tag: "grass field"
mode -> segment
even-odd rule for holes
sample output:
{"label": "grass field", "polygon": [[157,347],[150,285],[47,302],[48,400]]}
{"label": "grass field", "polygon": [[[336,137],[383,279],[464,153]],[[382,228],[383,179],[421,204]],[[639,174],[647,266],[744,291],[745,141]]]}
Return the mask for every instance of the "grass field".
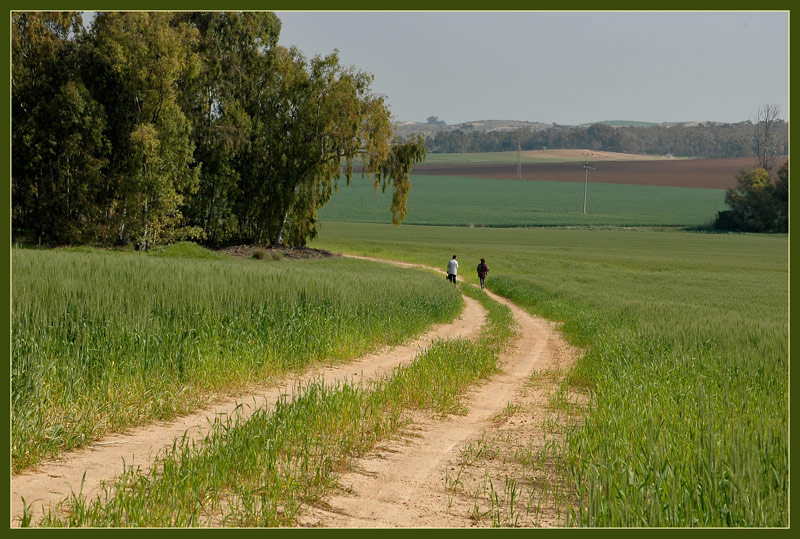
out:
{"label": "grass field", "polygon": [[246,421],[228,419],[217,423],[202,444],[195,445],[182,440],[160,457],[150,473],[131,468],[121,475],[105,495],[88,500],[80,496],[67,499],[37,524],[44,526],[91,526],[95,527],[148,526],[292,526],[302,505],[313,503],[335,483],[334,473],[406,424],[407,409],[428,410],[441,414],[460,412],[463,389],[497,371],[497,355],[513,334],[513,318],[509,309],[489,299],[485,294],[471,290],[467,292],[487,308],[487,323],[476,343],[466,339],[438,340],[418,355],[415,361],[364,387],[350,385],[326,386],[316,381],[309,384],[294,401],[281,400],[272,411],[260,410]]}
{"label": "grass field", "polygon": [[[564,335],[587,352],[567,378],[566,385],[591,397],[583,421],[570,432],[564,452],[566,482],[572,490],[568,524],[583,526],[788,526],[788,241],[785,235],[708,234],[640,229],[520,229],[402,226],[324,221],[313,247],[417,262],[444,268],[454,252],[461,262],[461,278],[477,283],[474,267],[482,256],[491,268],[487,286],[533,313],[561,322]],[[349,358],[383,342],[396,342],[456,313],[461,304],[456,291],[432,274],[343,259],[291,263],[228,259],[184,244],[149,255],[88,250],[12,250],[12,468],[22,469],[65,448],[80,446],[108,431],[173,415],[203,402],[206,395],[317,362]],[[501,339],[495,326],[477,346],[457,342],[434,346],[411,379],[405,373],[371,389],[311,387],[302,399],[244,425],[221,425],[207,445],[195,448],[178,446],[152,475],[124,475],[121,496],[95,502],[79,501],[66,519],[46,521],[51,525],[197,525],[223,518],[228,525],[287,525],[297,504],[314,498],[339,460],[361,453],[371,442],[397,428],[397,406],[452,410],[464,385],[491,372],[490,353]],[[430,391],[432,376],[441,382],[451,370],[461,376],[438,397]],[[275,440],[274,454],[254,450],[253,440]],[[462,369],[466,357],[475,358],[475,372]]]}
{"label": "grass field", "polygon": [[338,361],[358,356],[383,344],[398,343],[428,328],[433,323],[452,319],[464,305],[459,294],[432,275],[356,260],[332,259],[309,262],[271,262],[227,257],[198,248],[182,245],[148,254],[94,251],[90,249],[56,250],[12,249],[12,467],[15,472],[31,466],[44,457],[85,444],[109,432],[119,432],[133,425],[170,418],[207,402],[210,394],[218,394],[322,361]]}
{"label": "grass field", "polygon": [[487,283],[490,289],[509,298],[533,313],[562,322],[565,335],[588,352],[568,377],[568,383],[592,396],[584,424],[570,434],[566,457],[569,463],[568,479],[579,501],[572,509],[571,524],[587,526],[788,526],[788,261],[786,236],[722,235],[644,230],[497,229],[394,226],[325,222],[313,246],[444,267],[453,253],[459,256],[463,278],[476,282],[474,267],[483,256],[491,269]]}
{"label": "grass field", "polygon": [[[408,204],[408,213],[405,223],[420,225],[492,226],[504,227],[583,225],[648,226],[701,226],[712,222],[718,211],[725,209],[724,190],[628,185],[589,182],[587,196],[587,214],[583,213],[584,184],[580,182],[523,181],[443,176],[413,175]],[[375,191],[370,181],[355,178],[349,187],[343,187],[319,213],[320,220],[374,223],[391,223],[391,194]]]}

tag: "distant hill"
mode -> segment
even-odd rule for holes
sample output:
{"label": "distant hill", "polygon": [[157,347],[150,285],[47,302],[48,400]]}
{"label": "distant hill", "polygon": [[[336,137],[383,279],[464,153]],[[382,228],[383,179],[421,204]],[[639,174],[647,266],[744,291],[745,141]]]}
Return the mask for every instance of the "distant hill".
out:
{"label": "distant hill", "polygon": [[522,128],[526,128],[535,131],[544,130],[554,125],[538,122],[519,121],[509,120],[479,120],[470,122],[448,125],[441,125],[421,122],[401,121],[396,124],[395,132],[398,137],[405,137],[421,133],[426,137],[442,132],[449,132],[459,130],[467,133],[472,132],[482,132],[509,131]]}
{"label": "distant hill", "polygon": [[628,120],[608,120],[577,125],[553,124],[538,122],[507,120],[480,120],[448,125],[443,125],[432,123],[405,121],[396,122],[395,134],[401,138],[422,133],[426,137],[440,133],[459,130],[466,133],[475,132],[499,132],[525,128],[535,131],[540,131],[553,127],[569,128],[586,127],[597,124],[606,125],[612,127],[654,127],[658,126],[669,127],[677,126],[688,127],[693,127],[703,124],[721,125],[721,122],[703,122],[697,121],[675,122],[664,122],[660,123]]}
{"label": "distant hill", "polygon": [[591,125],[598,124],[605,125],[613,127],[651,127],[661,125],[665,125],[654,122],[633,121],[623,120],[607,120],[605,121],[595,122],[582,124],[578,127],[587,127]]}
{"label": "distant hill", "polygon": [[604,121],[581,124],[576,127],[588,127],[597,124],[606,125],[612,127],[655,127],[659,126],[666,127],[673,127],[677,126],[684,127],[695,127],[701,125],[725,125],[725,122],[699,121],[669,122],[662,122],[660,123],[654,122],[632,121],[626,120],[608,120]]}

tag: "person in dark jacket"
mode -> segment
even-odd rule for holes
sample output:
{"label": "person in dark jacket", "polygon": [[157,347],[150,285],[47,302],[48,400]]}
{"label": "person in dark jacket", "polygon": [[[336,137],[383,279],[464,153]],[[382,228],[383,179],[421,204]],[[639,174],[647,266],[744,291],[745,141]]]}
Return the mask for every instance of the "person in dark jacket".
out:
{"label": "person in dark jacket", "polygon": [[488,266],[486,265],[485,258],[481,258],[480,264],[477,267],[477,271],[481,286],[481,290],[485,288],[485,279],[487,274],[489,270]]}

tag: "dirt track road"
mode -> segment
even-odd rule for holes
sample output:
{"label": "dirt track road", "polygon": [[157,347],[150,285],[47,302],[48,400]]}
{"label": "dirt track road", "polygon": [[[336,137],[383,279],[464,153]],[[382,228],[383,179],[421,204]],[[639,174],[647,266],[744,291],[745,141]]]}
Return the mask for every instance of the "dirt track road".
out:
{"label": "dirt track road", "polygon": [[[469,411],[465,416],[452,416],[443,420],[422,417],[412,426],[414,435],[387,442],[357,463],[354,471],[343,474],[339,482],[343,489],[333,493],[324,503],[311,508],[301,519],[300,526],[353,527],[458,527],[475,525],[468,517],[466,506],[453,508],[452,496],[445,489],[445,476],[456,464],[461,447],[480,437],[510,402],[526,391],[531,374],[538,370],[563,372],[576,359],[551,323],[531,316],[503,298],[492,296],[510,307],[518,324],[518,338],[501,359],[502,372],[472,391],[466,401]],[[235,413],[247,416],[260,407],[269,406],[283,394],[291,395],[297,384],[322,377],[326,382],[349,380],[357,382],[372,379],[412,360],[419,351],[436,339],[476,336],[485,321],[486,311],[475,301],[465,296],[466,306],[459,319],[450,324],[437,326],[411,343],[382,350],[344,365],[316,369],[286,380],[278,386],[259,388],[170,423],[160,423],[105,438],[85,449],[69,453],[56,460],[12,477],[12,525],[18,525],[23,511],[22,497],[30,505],[35,524],[44,508],[65,498],[73,488],[77,491],[85,474],[82,493],[90,495],[122,470],[123,462],[147,469],[158,452],[171,445],[173,440],[186,434],[195,439],[201,439],[217,416]],[[530,420],[534,423],[547,415],[547,394],[532,403]],[[545,515],[538,525],[559,525],[559,520]],[[392,262],[402,266],[425,268],[420,265]]]}
{"label": "dirt track road", "polygon": [[[427,527],[465,527],[477,525],[469,512],[473,502],[462,498],[454,507],[454,496],[448,491],[447,478],[458,466],[463,448],[479,439],[494,427],[493,420],[524,392],[534,371],[563,372],[571,366],[577,356],[564,341],[552,323],[530,315],[507,300],[490,293],[492,298],[510,307],[518,326],[516,343],[501,357],[501,372],[471,392],[467,400],[468,413],[463,416],[452,416],[441,421],[422,417],[409,436],[392,441],[358,461],[353,471],[343,474],[339,480],[340,489],[308,512],[301,520],[301,525],[329,527]],[[526,415],[530,422],[524,435],[544,437],[537,424],[548,416],[548,398],[530,399]],[[557,526],[562,523],[555,509],[538,515],[538,526]],[[539,440],[534,443],[540,447],[545,440]]]}
{"label": "dirt track road", "polygon": [[12,525],[19,525],[19,519],[23,513],[22,497],[29,504],[36,523],[44,507],[62,500],[69,495],[72,489],[79,491],[84,473],[83,494],[90,494],[99,490],[102,481],[111,479],[122,471],[124,462],[126,466],[137,465],[146,470],[158,452],[172,445],[173,440],[186,434],[197,441],[204,436],[216,417],[236,413],[246,417],[252,414],[256,409],[274,404],[282,394],[291,394],[299,384],[322,377],[327,383],[348,380],[356,382],[369,380],[388,373],[397,366],[411,362],[418,353],[436,339],[448,339],[458,337],[473,337],[484,324],[486,313],[482,306],[472,298],[465,297],[466,307],[454,323],[435,326],[422,336],[407,344],[384,349],[343,365],[315,369],[292,378],[275,387],[253,388],[251,391],[170,423],[159,423],[110,436],[93,443],[90,447],[69,453],[56,460],[44,463],[33,470],[12,476]]}

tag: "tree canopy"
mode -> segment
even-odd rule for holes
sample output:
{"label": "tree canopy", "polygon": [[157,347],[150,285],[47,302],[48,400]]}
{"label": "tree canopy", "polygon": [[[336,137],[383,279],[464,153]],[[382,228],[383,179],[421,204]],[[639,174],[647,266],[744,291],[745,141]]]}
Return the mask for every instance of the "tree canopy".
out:
{"label": "tree canopy", "polygon": [[759,167],[743,170],[737,175],[737,186],[727,190],[725,200],[732,210],[720,212],[715,223],[717,229],[752,232],[788,232],[788,193],[789,185],[788,160],[780,168],[777,173],[777,179],[773,181],[768,171]]}
{"label": "tree canopy", "polygon": [[306,59],[298,49],[279,46],[280,20],[271,12],[141,12],[99,13],[90,29],[84,27],[79,13],[15,12],[12,18],[12,196],[14,233],[48,243],[134,243],[145,250],[152,244],[187,237],[218,243],[233,241],[301,245],[316,234],[317,212],[336,191],[340,180],[350,183],[357,158],[363,160],[362,174],[374,176],[375,188],[393,188],[392,212],[395,224],[405,219],[411,166],[425,158],[423,139],[395,141],[386,98],[371,91],[372,75],[340,63],[338,52]]}

